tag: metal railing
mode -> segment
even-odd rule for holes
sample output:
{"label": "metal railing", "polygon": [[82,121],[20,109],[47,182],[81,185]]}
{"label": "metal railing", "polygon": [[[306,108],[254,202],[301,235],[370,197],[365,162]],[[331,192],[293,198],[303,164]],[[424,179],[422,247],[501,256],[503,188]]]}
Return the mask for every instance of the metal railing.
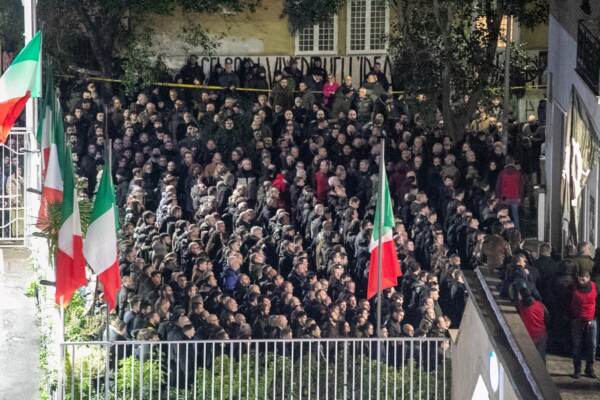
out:
{"label": "metal railing", "polygon": [[8,244],[22,244],[25,236],[26,224],[26,220],[25,213],[27,209],[26,182],[27,173],[26,154],[22,151],[29,147],[30,136],[25,128],[13,128],[5,143],[0,145],[0,159],[2,174],[0,177],[0,246]]}
{"label": "metal railing", "polygon": [[311,339],[143,342],[110,342],[66,343],[61,345],[62,367],[59,376],[57,400],[137,399],[152,400],[241,399],[296,399],[300,400],[347,399],[450,399],[450,341],[443,338],[390,338],[386,339]]}
{"label": "metal railing", "polygon": [[577,47],[577,61],[576,70],[578,73],[596,95],[600,95],[600,29],[598,29],[598,21],[584,20],[579,22],[578,26]]}

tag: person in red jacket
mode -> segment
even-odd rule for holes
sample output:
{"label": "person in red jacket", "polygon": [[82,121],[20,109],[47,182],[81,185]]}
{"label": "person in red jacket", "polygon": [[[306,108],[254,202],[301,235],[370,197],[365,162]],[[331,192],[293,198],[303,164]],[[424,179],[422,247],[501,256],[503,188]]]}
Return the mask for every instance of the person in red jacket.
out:
{"label": "person in red jacket", "polygon": [[329,190],[329,184],[328,180],[329,178],[330,162],[327,160],[321,160],[319,164],[319,170],[314,174],[315,188],[315,195],[319,204],[325,204],[327,199],[327,195]]}
{"label": "person in red jacket", "polygon": [[544,304],[534,298],[530,289],[525,287],[520,290],[520,297],[521,299],[517,305],[518,312],[531,338],[545,363],[547,338],[546,322],[548,319],[548,312]]}
{"label": "person in red jacket", "polygon": [[597,337],[597,324],[595,318],[596,311],[597,289],[595,283],[591,281],[589,272],[585,271],[579,271],[576,282],[573,287],[570,305],[570,309],[572,317],[571,326],[571,332],[573,353],[574,373],[573,377],[578,379],[581,372],[581,362],[583,358],[586,362],[585,375],[592,378],[596,378],[593,368]]}
{"label": "person in red jacket", "polygon": [[519,209],[523,196],[523,192],[525,180],[522,172],[516,168],[513,157],[507,156],[505,167],[499,174],[496,183],[496,197],[503,203],[510,207],[511,216],[516,228],[520,230],[519,219]]}

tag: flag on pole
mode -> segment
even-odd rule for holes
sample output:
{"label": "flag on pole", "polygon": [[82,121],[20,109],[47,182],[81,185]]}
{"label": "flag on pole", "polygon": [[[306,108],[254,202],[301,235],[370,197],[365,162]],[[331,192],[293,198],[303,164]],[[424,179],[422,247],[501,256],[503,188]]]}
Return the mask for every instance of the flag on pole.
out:
{"label": "flag on pole", "polygon": [[41,51],[42,35],[39,31],[19,53],[8,68],[0,78],[0,144],[4,143],[9,134],[12,127],[24,108],[29,98],[41,97]]}
{"label": "flag on pole", "polygon": [[91,221],[87,231],[83,250],[86,261],[98,277],[104,288],[104,298],[110,310],[114,309],[121,283],[117,249],[117,234],[118,224],[114,188],[108,163],[104,168],[92,210]]}
{"label": "flag on pole", "polygon": [[56,300],[57,304],[67,305],[76,289],[86,284],[85,261],[83,255],[83,244],[78,199],[74,176],[71,152],[69,148],[65,148],[63,152],[63,157],[61,162],[64,193],[62,205],[62,211],[61,224],[58,235],[58,247],[56,257]]}
{"label": "flag on pole", "polygon": [[[48,107],[45,113],[44,122],[46,124],[46,117],[52,117],[52,122],[47,122],[48,130],[48,149],[45,173],[43,177],[42,194],[38,214],[37,227],[41,229],[48,225],[48,206],[53,203],[61,202],[63,199],[63,177],[61,171],[61,161],[64,156],[64,128],[62,118],[62,114],[58,98],[55,97],[52,106]],[[45,149],[43,155],[46,159]]]}
{"label": "flag on pole", "polygon": [[[377,294],[378,278],[378,264],[379,250],[378,246],[380,231],[382,240],[381,251],[381,268],[382,280],[381,290],[396,286],[398,277],[402,275],[393,238],[394,219],[390,194],[386,175],[384,170],[383,177],[383,199],[379,193],[377,204],[373,231],[369,246],[370,252],[370,257],[367,294],[367,300]],[[383,225],[380,230],[382,207],[383,209]]]}
{"label": "flag on pole", "polygon": [[46,79],[46,84],[42,104],[40,105],[38,123],[38,131],[36,137],[42,153],[42,177],[45,177],[49,159],[50,151],[50,137],[52,133],[54,123],[55,101],[56,98],[54,86],[54,82],[52,78],[52,72],[50,69],[45,73]]}

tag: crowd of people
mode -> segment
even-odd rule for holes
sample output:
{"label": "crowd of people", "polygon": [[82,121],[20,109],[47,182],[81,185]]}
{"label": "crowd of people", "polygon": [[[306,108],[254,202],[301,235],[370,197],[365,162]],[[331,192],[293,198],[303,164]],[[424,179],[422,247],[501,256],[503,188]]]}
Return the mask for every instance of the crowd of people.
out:
{"label": "crowd of people", "polygon": [[[292,60],[284,70],[275,72],[273,86],[268,88],[262,68],[245,62],[237,72],[231,64],[217,65],[207,78],[193,56],[173,80],[224,86],[223,90],[189,90],[150,88],[129,101],[91,82],[69,95],[65,127],[77,172],[91,198],[111,143],[111,164],[120,214],[120,266],[123,284],[111,330],[112,340],[154,340],[352,337],[449,337],[448,329],[459,326],[467,297],[462,269],[484,264],[509,276],[508,291],[522,293],[511,264],[520,265],[522,215],[534,181],[539,180],[539,165],[530,156],[541,152],[545,126],[532,115],[525,124],[510,118],[508,147],[502,139],[504,110],[497,99],[479,109],[460,142],[448,135],[439,112],[432,111],[423,96],[401,97],[392,94],[389,82],[377,63],[357,88],[349,75],[339,82],[315,59],[305,75]],[[386,166],[395,215],[394,239],[403,274],[396,287],[383,291],[381,332],[374,331],[376,301],[365,296],[381,146],[380,139],[386,136]],[[256,92],[238,92],[239,87],[262,89]]]}
{"label": "crowd of people", "polygon": [[[503,271],[504,279],[502,287],[503,294],[515,302],[525,326],[542,357],[545,358],[547,348],[558,354],[572,354],[573,360],[574,378],[579,378],[582,372],[582,361],[585,361],[584,374],[592,379],[596,377],[593,366],[597,356],[598,344],[597,285],[600,281],[600,249],[596,251],[593,258],[591,244],[582,241],[576,248],[568,248],[568,253],[564,259],[554,256],[549,244],[541,244],[539,251],[539,256],[534,260],[529,252],[516,248],[513,257],[505,262]],[[508,249],[515,248],[513,244],[503,242]]]}

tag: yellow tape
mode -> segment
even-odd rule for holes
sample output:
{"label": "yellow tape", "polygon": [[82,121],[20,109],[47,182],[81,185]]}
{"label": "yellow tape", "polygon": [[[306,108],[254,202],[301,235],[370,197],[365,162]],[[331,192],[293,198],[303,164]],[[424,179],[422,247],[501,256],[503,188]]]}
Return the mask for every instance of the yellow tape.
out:
{"label": "yellow tape", "polygon": [[[175,83],[161,82],[153,82],[149,85],[154,86],[190,89],[219,90],[226,90],[230,88],[219,86]],[[123,83],[123,80],[119,79],[106,78],[102,77],[87,77],[86,80],[91,81],[95,81],[117,83]],[[244,92],[249,92],[268,93],[272,92],[272,89],[240,88],[235,88],[235,91]],[[547,88],[547,85],[538,85],[536,86],[511,86],[510,90],[523,89],[543,89]],[[406,94],[406,91],[391,91],[392,94]],[[76,76],[70,75],[56,75],[58,76],[68,78],[76,78]],[[488,88],[488,90],[503,88],[499,86],[494,88]],[[311,93],[324,93],[321,91],[314,91]],[[294,91],[294,93],[298,93],[298,91]]]}

